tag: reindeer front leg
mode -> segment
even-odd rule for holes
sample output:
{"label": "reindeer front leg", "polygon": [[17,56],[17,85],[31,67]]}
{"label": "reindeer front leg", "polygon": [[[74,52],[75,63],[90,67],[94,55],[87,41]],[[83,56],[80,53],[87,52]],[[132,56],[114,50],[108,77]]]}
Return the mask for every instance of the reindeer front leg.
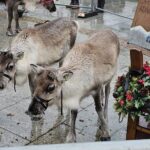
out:
{"label": "reindeer front leg", "polygon": [[17,2],[14,7],[14,14],[16,25],[16,29],[15,29],[17,34],[18,33],[22,30],[21,29],[19,23],[19,19],[18,6],[19,4],[20,6],[21,2]]}
{"label": "reindeer front leg", "polygon": [[70,124],[70,126],[71,126],[68,134],[66,140],[66,142],[76,142],[76,137],[75,124],[78,112],[78,110],[71,110]]}
{"label": "reindeer front leg", "polygon": [[13,32],[11,26],[12,21],[13,17],[13,10],[12,6],[8,6],[8,11],[7,9],[8,15],[8,26],[7,30],[6,35],[11,36],[13,35]]}

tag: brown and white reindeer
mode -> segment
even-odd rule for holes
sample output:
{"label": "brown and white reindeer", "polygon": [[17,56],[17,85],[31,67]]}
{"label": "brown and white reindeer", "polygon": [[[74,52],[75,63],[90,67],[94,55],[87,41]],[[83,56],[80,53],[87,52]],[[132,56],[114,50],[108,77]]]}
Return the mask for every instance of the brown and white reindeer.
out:
{"label": "brown and white reindeer", "polygon": [[[47,67],[45,68],[35,65],[31,65],[32,70],[35,75],[34,83],[35,81],[35,88],[32,102],[29,107],[28,110],[31,114],[36,115],[42,114],[46,110],[49,105],[55,104],[62,105],[62,97],[63,99],[63,105],[67,107],[71,110],[71,118],[70,122],[71,128],[66,140],[69,142],[75,142],[76,140],[75,123],[80,102],[82,101],[82,99],[90,95],[92,95],[94,99],[96,111],[97,111],[99,119],[101,123],[101,140],[109,140],[110,137],[107,120],[108,114],[107,116],[108,106],[108,99],[110,91],[110,83],[113,77],[116,72],[117,66],[117,61],[120,50],[118,37],[110,30],[103,30],[95,34],[88,40],[80,44],[76,44],[66,56],[63,63],[61,67],[57,69]],[[105,103],[104,110],[102,106],[103,96],[103,87],[105,87]]]}
{"label": "brown and white reindeer", "polygon": [[33,76],[31,72],[30,71],[30,64],[51,65],[55,63],[60,62],[61,63],[68,52],[73,46],[75,42],[78,28],[77,22],[73,21],[70,21],[65,18],[61,18],[42,24],[31,29],[26,29],[19,33],[13,40],[10,47],[9,46],[9,51],[0,52],[0,90],[5,89],[10,80],[12,80],[15,84],[20,85],[24,84],[27,80],[29,77],[29,83],[31,90],[32,93],[33,91],[33,86],[34,84],[32,80]]}
{"label": "brown and white reindeer", "polygon": [[[22,15],[26,8],[26,10],[30,10],[32,4],[35,7],[38,3],[41,4],[47,9],[51,12],[56,11],[56,7],[54,1],[52,0],[0,0],[0,2],[5,3],[7,7],[8,21],[8,25],[6,34],[9,36],[11,36],[15,34],[13,33],[11,25],[13,17],[14,17],[16,25],[15,23],[15,32],[18,33],[22,30],[21,29],[19,23],[19,16],[23,16]],[[22,10],[18,10],[18,7],[21,6],[24,8]]]}

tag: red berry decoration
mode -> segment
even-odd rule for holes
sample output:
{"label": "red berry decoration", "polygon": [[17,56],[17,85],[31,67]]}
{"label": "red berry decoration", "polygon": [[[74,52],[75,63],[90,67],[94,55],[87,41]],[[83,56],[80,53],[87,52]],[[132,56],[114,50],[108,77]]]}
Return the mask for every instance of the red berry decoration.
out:
{"label": "red berry decoration", "polygon": [[[144,116],[144,118],[148,121],[150,121],[150,113],[146,113],[142,111],[144,109],[148,107],[145,107],[150,105],[150,64],[147,62],[146,62],[143,67],[143,71],[144,70],[138,77],[137,75],[133,76],[133,75],[131,76],[130,72],[127,73],[128,75],[129,76],[125,75],[119,76],[116,83],[113,95],[114,99],[115,97],[114,107],[117,113],[123,117],[128,114],[130,114],[132,118],[134,118],[138,116]],[[128,82],[128,86],[129,87],[125,88],[125,83]],[[130,78],[128,79],[127,76],[128,77]],[[127,80],[126,80],[127,77],[128,80]]]}

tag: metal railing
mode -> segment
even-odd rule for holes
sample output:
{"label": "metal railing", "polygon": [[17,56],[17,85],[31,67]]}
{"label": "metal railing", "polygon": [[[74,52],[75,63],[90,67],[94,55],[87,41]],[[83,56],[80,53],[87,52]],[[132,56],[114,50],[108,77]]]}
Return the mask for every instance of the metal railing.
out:
{"label": "metal railing", "polygon": [[[91,0],[91,7],[87,6],[80,6],[80,8],[83,8],[88,9],[93,12],[97,10],[103,11],[104,12],[109,13],[113,15],[117,16],[131,20],[133,20],[133,18],[118,14],[113,12],[106,9],[104,9],[96,7],[97,5],[97,0]],[[63,4],[57,4],[55,5],[62,6],[67,6],[69,5]]]}

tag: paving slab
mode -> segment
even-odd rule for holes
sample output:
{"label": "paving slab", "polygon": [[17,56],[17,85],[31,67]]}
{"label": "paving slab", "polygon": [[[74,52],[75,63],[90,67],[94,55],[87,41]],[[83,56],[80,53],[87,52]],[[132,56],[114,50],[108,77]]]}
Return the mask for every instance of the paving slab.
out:
{"label": "paving slab", "polygon": [[[23,139],[27,139],[28,141],[32,141],[41,136],[47,132],[58,126],[67,119],[68,115],[67,113],[68,113],[67,109],[64,109],[64,117],[62,117],[60,116],[60,112],[56,106],[53,106],[49,107],[45,113],[43,120],[39,121],[31,121],[31,118],[27,115],[25,113],[26,109],[27,110],[30,103],[30,98],[28,98],[18,102],[11,106],[0,111],[1,116],[0,121],[0,127],[12,132],[17,135],[23,138]],[[81,107],[82,109],[87,107],[87,106],[91,104],[91,103],[87,98],[87,103],[82,103]]]}
{"label": "paving slab", "polygon": [[38,121],[31,121],[31,119],[27,114],[26,116],[25,112],[28,108],[30,102],[29,98],[28,100],[22,101],[13,106],[1,111],[0,114],[1,114],[0,121],[0,127],[1,127],[18,135],[25,139],[27,139],[30,141],[34,140],[35,139],[45,133],[49,130],[50,130],[54,127],[59,125],[59,123],[63,122],[63,118],[59,118],[58,116],[58,112],[57,107],[53,106],[45,112],[44,120]]}
{"label": "paving slab", "polygon": [[111,140],[114,141],[118,141],[118,137],[119,139],[119,141],[124,141],[126,137],[126,126],[122,127],[121,129],[117,129],[119,130],[115,132],[111,135]]}
{"label": "paving slab", "polygon": [[29,142],[29,141],[18,136],[12,133],[11,132],[4,129],[0,128],[0,147],[4,147],[19,146],[24,145]]}
{"label": "paving slab", "polygon": [[[86,134],[94,141],[99,141],[99,128],[100,122],[99,124],[98,116],[95,110],[95,105],[93,104],[86,108],[78,114],[77,119],[76,128],[80,130],[86,135]],[[112,110],[108,111],[109,115],[108,116],[110,133],[111,137],[111,140],[121,140],[119,134],[122,134],[122,139],[126,140],[125,139],[126,135],[126,117],[121,124],[118,120],[118,115],[113,111],[113,113]],[[123,128],[125,132],[122,132],[122,130]],[[108,107],[112,107],[114,106],[110,106]],[[118,132],[118,134],[115,133]],[[109,99],[112,100],[114,99]]]}
{"label": "paving slab", "polygon": [[[44,135],[40,137],[31,143],[26,144],[28,145],[36,145],[51,144],[55,144],[66,143],[66,137],[68,133],[70,127],[64,124],[61,124],[61,125],[57,127],[51,131],[48,132]],[[90,134],[85,134],[81,132],[83,131],[77,130],[76,129],[77,142],[81,143],[82,142],[90,142],[94,140],[88,135]]]}
{"label": "paving slab", "polygon": [[21,89],[18,85],[16,88],[16,92],[14,91],[13,84],[11,84],[7,87],[8,88],[2,91],[0,91],[1,102],[0,107],[0,111],[7,108],[7,107],[12,106],[20,102],[21,101],[23,101],[27,99],[30,99],[30,93],[29,89],[28,84],[22,86],[22,87]]}

